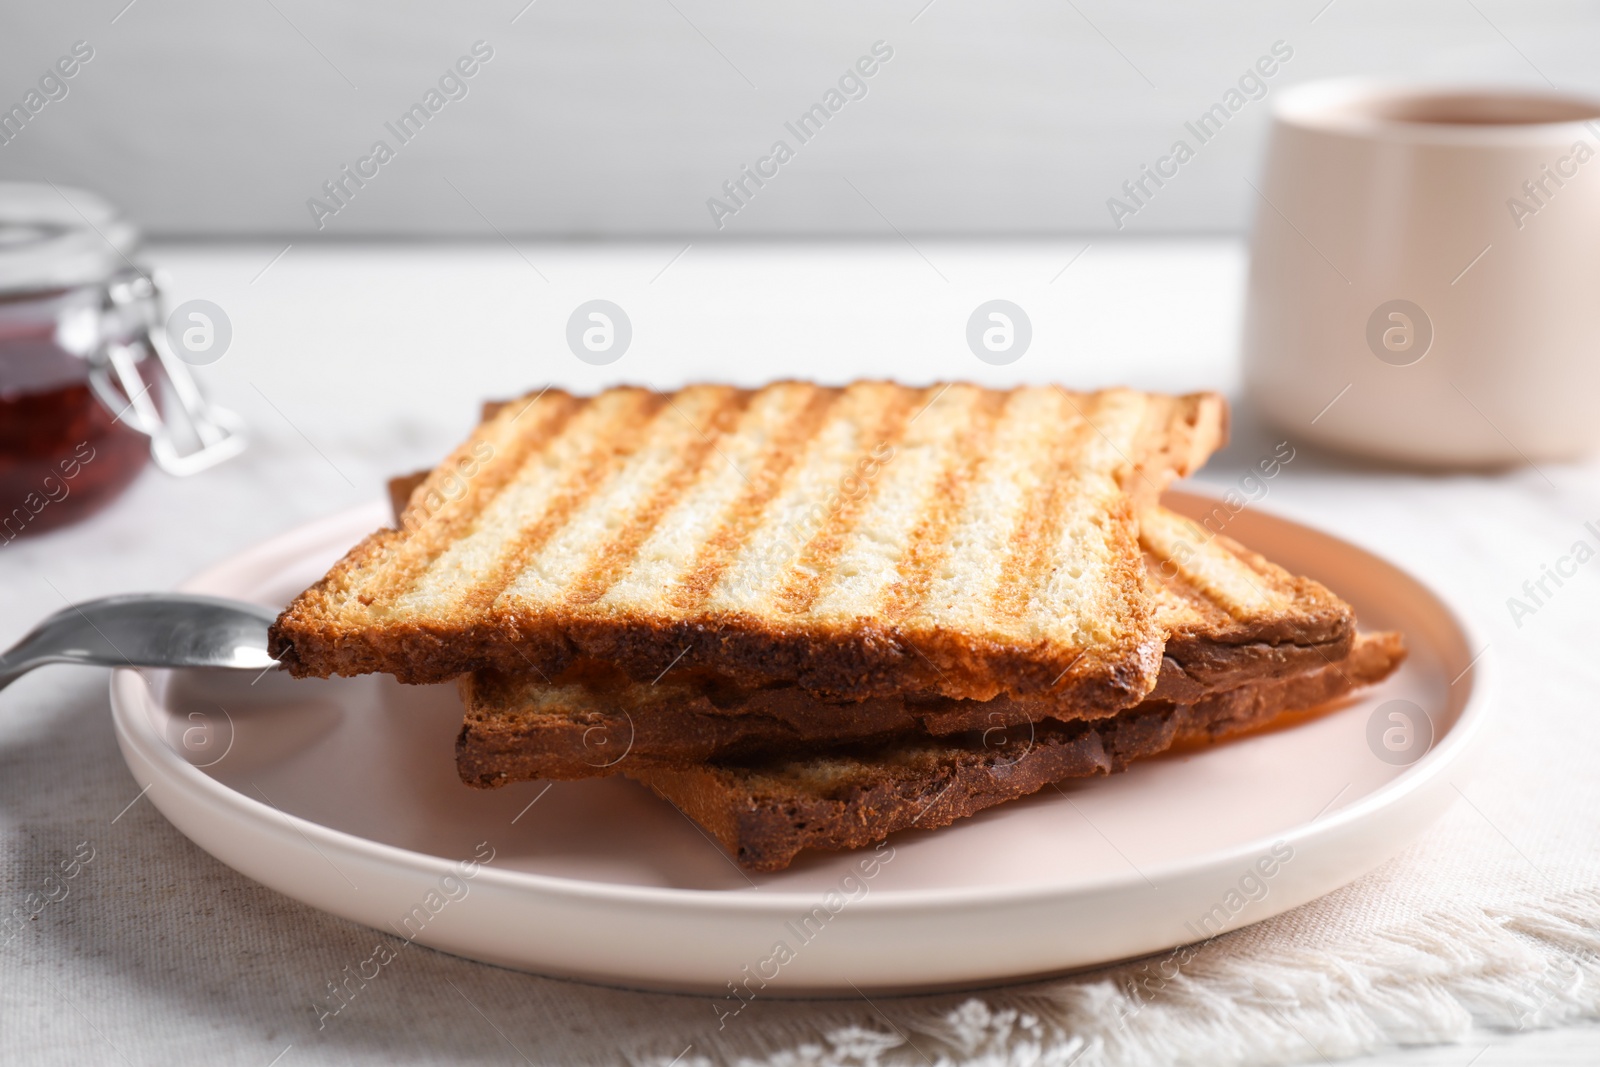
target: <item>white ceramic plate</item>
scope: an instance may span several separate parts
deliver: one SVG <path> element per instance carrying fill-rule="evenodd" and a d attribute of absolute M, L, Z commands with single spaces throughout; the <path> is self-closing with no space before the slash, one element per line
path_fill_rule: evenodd
<path fill-rule="evenodd" d="M 771 994 L 948 988 L 1053 973 L 1162 950 L 1280 913 L 1349 883 L 1401 849 L 1445 811 L 1488 708 L 1486 662 L 1456 616 L 1427 588 L 1383 560 L 1324 534 L 1253 510 L 1231 520 L 1226 532 L 1289 568 L 1319 578 L 1355 605 L 1363 627 L 1403 630 L 1412 654 L 1397 676 L 1342 709 L 1302 724 L 1193 753 L 1150 760 L 1112 777 L 1067 783 L 936 831 L 902 831 L 876 852 L 806 855 L 781 874 L 746 875 L 675 809 L 623 778 L 474 790 L 457 781 L 452 752 L 461 714 L 453 686 L 404 687 L 383 676 L 317 681 L 226 673 L 117 671 L 111 683 L 116 729 L 128 766 L 162 813 L 202 848 L 249 877 L 323 910 L 462 956 L 528 970 L 629 986 L 727 992 L 729 981 Z M 289 533 L 193 578 L 186 589 L 283 605 L 354 543 L 388 518 L 377 503 Z M 1432 747 L 1408 764 L 1380 759 L 1368 738 L 1375 710 L 1389 700 L 1411 700 L 1432 719 Z M 1214 502 L 1171 493 L 1175 508 L 1200 515 Z M 1404 726 L 1383 712 L 1375 730 Z"/>

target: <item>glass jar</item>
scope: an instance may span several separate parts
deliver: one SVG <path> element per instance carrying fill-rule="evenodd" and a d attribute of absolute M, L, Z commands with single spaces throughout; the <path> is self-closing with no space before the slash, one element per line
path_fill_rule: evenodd
<path fill-rule="evenodd" d="M 233 415 L 205 403 L 185 366 L 171 355 L 160 335 L 160 295 L 153 278 L 136 263 L 138 232 L 101 199 L 79 190 L 24 183 L 0 183 L 0 544 L 77 520 L 108 502 L 129 485 L 150 460 L 174 475 L 194 473 L 241 451 L 244 441 Z"/>

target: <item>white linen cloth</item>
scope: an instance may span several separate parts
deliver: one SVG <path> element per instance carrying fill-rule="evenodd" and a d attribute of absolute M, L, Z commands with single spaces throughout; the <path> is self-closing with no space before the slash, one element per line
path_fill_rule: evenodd
<path fill-rule="evenodd" d="M 1430 834 L 1376 872 L 1321 900 L 1187 952 L 1032 985 L 926 997 L 753 1003 L 720 1033 L 710 998 L 640 993 L 544 979 L 412 947 L 321 1030 L 312 1003 L 345 964 L 366 958 L 383 935 L 317 912 L 248 881 L 191 845 L 143 800 L 115 750 L 102 671 L 57 667 L 28 676 L 0 696 L 0 1059 L 20 1063 L 390 1064 L 404 1061 L 681 1064 L 1260 1064 L 1331 1060 L 1401 1044 L 1464 1041 L 1485 1030 L 1536 1029 L 1600 1017 L 1600 732 L 1594 603 L 1600 563 L 1586 565 L 1518 627 L 1505 604 L 1600 519 L 1600 486 L 1593 464 L 1438 477 L 1355 463 L 1304 448 L 1260 505 L 1376 549 L 1427 580 L 1477 618 L 1502 687 L 1481 773 L 1456 783 L 1462 798 Z M 1241 277 L 1237 247 L 1212 242 L 1095 249 L 1056 283 L 1047 282 L 1078 245 L 920 246 L 947 281 L 942 282 L 904 245 L 694 250 L 654 281 L 679 246 L 522 249 L 553 281 L 545 285 L 506 247 L 293 250 L 251 282 L 280 248 L 168 249 L 154 257 L 174 269 L 178 299 L 212 298 L 233 317 L 236 350 L 202 375 L 216 396 L 247 414 L 256 440 L 239 461 L 186 482 L 149 472 L 113 506 L 74 529 L 0 546 L 0 642 L 7 644 L 66 600 L 162 587 L 275 532 L 374 496 L 387 475 L 434 462 L 468 427 L 477 401 L 553 379 L 583 387 L 623 379 L 667 385 L 698 376 L 754 381 L 781 374 L 1053 379 L 1174 389 L 1236 386 L 1230 355 Z M 599 289 L 633 313 L 637 354 L 609 369 L 588 368 L 558 348 L 564 316 Z M 998 291 L 1031 310 L 1038 353 L 1008 370 L 980 365 L 961 344 L 966 313 Z M 1226 486 L 1278 439 L 1241 412 L 1233 444 L 1202 478 Z"/>

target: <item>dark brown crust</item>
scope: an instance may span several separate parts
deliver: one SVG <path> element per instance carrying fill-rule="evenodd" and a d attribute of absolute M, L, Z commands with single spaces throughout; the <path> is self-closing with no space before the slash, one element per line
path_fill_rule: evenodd
<path fill-rule="evenodd" d="M 1092 710 L 1113 711 L 1137 702 L 1149 691 L 1160 668 L 1160 643 L 1148 619 L 1135 617 L 1144 601 L 1134 590 L 1133 568 L 1126 574 L 1128 618 L 1117 620 L 1131 639 L 1126 648 L 1096 650 L 1085 656 L 1053 645 L 987 641 L 962 633 L 912 641 L 895 624 L 812 626 L 791 633 L 766 618 L 726 613 L 710 618 L 665 619 L 622 612 L 603 618 L 527 612 L 495 616 L 490 626 L 480 613 L 464 613 L 432 625 L 403 620 L 370 627 L 341 627 L 325 609 L 369 560 L 376 560 L 401 534 L 371 536 L 281 615 L 270 631 L 269 650 L 296 677 L 388 672 L 404 682 L 439 682 L 472 670 L 535 671 L 554 676 L 582 658 L 613 662 L 638 681 L 650 681 L 672 662 L 715 669 L 744 685 L 788 681 L 823 699 L 854 700 L 931 689 L 960 698 L 987 699 L 1002 693 L 1053 694 Z M 1225 405 L 1215 394 L 1199 394 L 1152 403 L 1151 419 L 1164 410 L 1172 431 L 1136 462 L 1165 465 L 1135 472 L 1140 482 L 1153 485 L 1192 469 L 1220 444 L 1225 428 Z"/>
<path fill-rule="evenodd" d="M 1169 642 L 1157 684 L 1147 698 L 1181 702 L 1197 700 L 1209 693 L 1264 679 L 1286 677 L 1342 660 L 1354 647 L 1356 635 L 1353 625 L 1350 630 L 1329 641 L 1314 644 L 1254 642 L 1235 644 L 1201 638 L 1195 635 L 1181 635 Z"/>
<path fill-rule="evenodd" d="M 1270 724 L 1285 714 L 1312 709 L 1350 694 L 1353 690 L 1383 681 L 1399 667 L 1408 654 L 1401 634 L 1386 631 L 1360 635 L 1346 658 L 1300 674 L 1253 685 L 1247 685 L 1197 701 L 1181 719 L 1176 745 L 1204 744 Z"/>
<path fill-rule="evenodd" d="M 1399 634 L 1365 636 L 1345 661 L 1294 677 L 1253 684 L 1186 706 L 1153 701 L 1099 722 L 1041 723 L 1026 737 L 995 737 L 991 732 L 945 741 L 923 739 L 847 749 L 816 757 L 751 765 L 721 764 L 658 767 L 628 762 L 622 770 L 683 810 L 717 840 L 748 870 L 782 870 L 803 849 L 840 850 L 873 845 L 899 829 L 936 829 L 991 806 L 1033 793 L 1051 782 L 1116 772 L 1133 760 L 1159 754 L 1177 745 L 1203 744 L 1266 726 L 1285 713 L 1313 708 L 1388 676 L 1405 656 Z M 805 779 L 808 769 L 842 757 L 853 770 L 831 788 Z"/>
<path fill-rule="evenodd" d="M 785 869 L 801 849 L 841 850 L 868 846 L 903 828 L 937 828 L 990 806 L 1035 792 L 1051 781 L 1109 773 L 1115 761 L 1105 748 L 1106 733 L 1080 726 L 1053 733 L 1020 762 L 998 768 L 981 753 L 961 749 L 948 759 L 931 758 L 903 768 L 891 764 L 839 796 L 814 795 L 809 790 L 749 792 L 737 770 L 711 766 L 631 770 L 627 773 L 682 810 L 726 848 L 740 866 L 756 872 Z M 1156 721 L 1139 715 L 1140 726 Z"/>
<path fill-rule="evenodd" d="M 466 716 L 457 744 L 457 765 L 462 781 L 483 789 L 531 779 L 576 779 L 609 774 L 623 757 L 655 763 L 692 763 L 715 759 L 748 758 L 829 743 L 883 738 L 915 731 L 941 736 L 1013 726 L 1050 719 L 1097 719 L 1116 712 L 1070 708 L 1057 701 L 1002 697 L 989 701 L 969 701 L 933 696 L 920 698 L 886 697 L 846 703 L 819 701 L 794 686 L 741 690 L 718 677 L 676 678 L 655 686 L 641 686 L 597 665 L 584 662 L 554 681 L 573 688 L 570 701 L 544 707 L 530 706 L 539 686 L 526 676 L 483 671 L 464 675 L 458 680 Z M 1327 649 L 1292 646 L 1229 646 L 1229 685 L 1200 682 L 1168 656 L 1158 684 L 1146 702 L 1192 703 L 1229 688 L 1302 674 L 1346 659 L 1354 637 Z M 1248 671 L 1247 657 L 1256 656 L 1257 670 Z"/>
<path fill-rule="evenodd" d="M 465 783 L 484 789 L 539 778 L 567 780 L 613 774 L 622 759 L 687 764 L 717 757 L 752 756 L 798 746 L 882 737 L 917 729 L 918 722 L 900 698 L 877 698 L 851 704 L 818 701 L 793 686 L 745 692 L 714 699 L 705 685 L 682 682 L 645 688 L 611 672 L 597 679 L 586 663 L 557 680 L 572 687 L 570 699 L 555 707 L 527 707 L 526 679 L 488 671 L 464 675 L 458 682 L 466 715 L 456 748 L 458 772 Z M 588 685 L 576 680 L 586 675 L 593 679 Z"/>

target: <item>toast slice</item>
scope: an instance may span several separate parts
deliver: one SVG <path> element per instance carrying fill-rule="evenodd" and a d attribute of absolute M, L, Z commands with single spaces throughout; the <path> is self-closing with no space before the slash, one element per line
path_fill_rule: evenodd
<path fill-rule="evenodd" d="M 1122 771 L 1133 760 L 1262 728 L 1292 711 L 1313 708 L 1387 676 L 1405 656 L 1397 634 L 1362 635 L 1345 661 L 1286 678 L 1255 682 L 1187 704 L 1149 703 L 1106 719 L 1068 723 L 1050 721 L 1033 727 L 969 734 L 959 738 L 907 737 L 875 745 L 762 762 L 653 766 L 627 761 L 622 770 L 679 808 L 724 847 L 743 868 L 759 871 L 783 870 L 802 849 L 842 850 L 872 845 L 897 830 L 938 828 L 997 804 L 1030 794 L 1053 782 Z"/>
<path fill-rule="evenodd" d="M 791 684 L 745 689 L 720 678 L 696 676 L 676 669 L 646 685 L 594 662 L 583 662 L 550 681 L 526 672 L 480 671 L 459 680 L 466 718 L 456 748 L 462 781 L 484 788 L 535 778 L 573 779 L 611 773 L 622 758 L 653 763 L 682 763 L 753 756 L 916 732 L 947 735 L 1051 718 L 1066 720 L 1103 717 L 1115 712 L 1053 696 L 961 700 L 930 693 L 899 694 L 853 702 L 822 701 Z M 1141 510 L 1141 545 L 1165 647 L 1159 679 L 1148 699 L 1187 704 L 1244 684 L 1295 675 L 1345 659 L 1356 633 L 1352 609 L 1315 581 L 1298 576 L 1170 511 L 1157 507 Z"/>
<path fill-rule="evenodd" d="M 1140 510 L 1140 538 L 1149 579 L 1158 585 L 1154 593 L 1157 621 L 1166 637 L 1163 668 L 1153 698 L 1186 701 L 1257 678 L 1286 675 L 1339 659 L 1349 652 L 1355 633 L 1355 614 L 1348 604 L 1313 579 L 1292 573 L 1226 536 L 1213 534 L 1195 521 L 1165 508 L 1148 506 Z"/>
<path fill-rule="evenodd" d="M 418 489 L 399 529 L 373 533 L 287 609 L 272 629 L 271 650 L 297 677 L 387 671 L 403 681 L 433 683 L 481 668 L 557 675 L 583 658 L 617 663 L 635 681 L 649 682 L 669 667 L 716 672 L 744 686 L 791 683 L 822 699 L 860 699 L 919 690 L 965 700 L 1047 693 L 1109 711 L 1139 702 L 1157 681 L 1161 644 L 1135 536 L 1134 505 L 1200 464 L 1225 438 L 1225 404 L 1213 393 L 1174 397 L 1118 389 L 1086 394 L 1039 386 L 997 391 L 960 383 L 919 388 L 863 381 L 839 389 L 784 381 L 757 390 L 700 384 L 669 395 L 623 386 L 586 399 L 551 389 L 500 408 Z"/>

